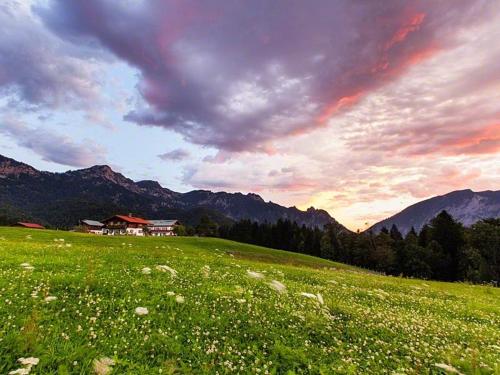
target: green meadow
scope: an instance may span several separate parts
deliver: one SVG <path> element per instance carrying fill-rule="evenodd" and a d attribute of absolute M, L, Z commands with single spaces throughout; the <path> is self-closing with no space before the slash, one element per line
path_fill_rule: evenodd
<path fill-rule="evenodd" d="M 0 374 L 205 374 L 500 374 L 500 289 L 487 286 L 434 282 L 385 276 L 313 257 L 268 249 L 219 239 L 187 237 L 169 238 L 104 237 L 66 232 L 0 228 Z"/>

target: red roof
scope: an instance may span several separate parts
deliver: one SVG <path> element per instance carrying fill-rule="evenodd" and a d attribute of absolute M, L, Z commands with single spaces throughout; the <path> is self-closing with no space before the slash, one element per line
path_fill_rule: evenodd
<path fill-rule="evenodd" d="M 16 224 L 27 228 L 38 229 L 45 229 L 42 225 L 34 223 L 19 222 Z"/>
<path fill-rule="evenodd" d="M 150 224 L 150 222 L 144 219 L 137 217 L 122 215 L 116 215 L 111 218 L 104 221 L 108 221 L 113 218 L 117 218 L 123 221 L 130 223 L 138 224 L 142 224 L 146 225 Z"/>

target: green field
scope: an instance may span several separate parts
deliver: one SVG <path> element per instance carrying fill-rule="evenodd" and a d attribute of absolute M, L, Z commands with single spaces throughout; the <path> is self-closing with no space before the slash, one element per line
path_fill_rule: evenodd
<path fill-rule="evenodd" d="M 137 374 L 209 373 L 344 374 L 378 373 L 397 374 L 443 374 L 447 373 L 482 374 L 500 374 L 500 288 L 433 282 L 382 276 L 351 267 L 307 256 L 266 249 L 219 239 L 199 238 L 162 238 L 103 237 L 63 232 L 0 228 L 0 375 L 28 366 L 18 362 L 19 357 L 36 357 L 40 362 L 31 367 L 31 374 L 86 374 L 90 373 Z"/>

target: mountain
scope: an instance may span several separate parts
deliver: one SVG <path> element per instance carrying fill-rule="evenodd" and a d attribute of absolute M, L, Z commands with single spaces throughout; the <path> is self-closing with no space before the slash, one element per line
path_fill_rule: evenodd
<path fill-rule="evenodd" d="M 408 207 L 399 213 L 375 224 L 369 229 L 375 232 L 379 232 L 384 226 L 389 229 L 394 223 L 402 233 L 405 234 L 410 230 L 412 226 L 418 231 L 444 209 L 457 220 L 466 226 L 469 226 L 482 219 L 495 217 L 500 217 L 500 191 L 491 191 L 475 192 L 468 189 L 466 190 L 454 191 L 444 195 L 431 198 L 417 203 Z"/>
<path fill-rule="evenodd" d="M 60 173 L 42 172 L 28 165 L 0 155 L 0 222 L 10 222 L 15 219 L 27 219 L 40 222 L 46 225 L 64 228 L 70 228 L 83 218 L 102 219 L 116 213 L 132 213 L 152 219 L 167 218 L 176 218 L 190 225 L 195 225 L 203 215 L 207 215 L 220 224 L 225 224 L 242 219 L 248 219 L 259 222 L 274 222 L 281 218 L 288 219 L 310 227 L 321 227 L 328 223 L 335 223 L 344 230 L 326 211 L 309 208 L 306 212 L 293 207 L 284 207 L 272 202 L 265 202 L 259 195 L 253 194 L 232 193 L 197 190 L 185 193 L 179 193 L 163 187 L 156 181 L 145 180 L 136 182 L 114 171 L 108 165 L 99 165 L 88 168 Z"/>

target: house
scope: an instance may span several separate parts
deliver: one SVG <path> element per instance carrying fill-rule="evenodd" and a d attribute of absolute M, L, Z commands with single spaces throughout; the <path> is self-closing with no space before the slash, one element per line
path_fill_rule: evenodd
<path fill-rule="evenodd" d="M 143 218 L 135 217 L 130 214 L 128 215 L 115 215 L 103 221 L 104 226 L 103 231 L 103 235 L 123 235 L 144 236 L 146 227 L 151 223 Z"/>
<path fill-rule="evenodd" d="M 45 229 L 45 227 L 39 224 L 35 223 L 21 222 L 19 222 L 14 225 L 14 226 L 26 228 L 33 229 Z"/>
<path fill-rule="evenodd" d="M 174 228 L 180 224 L 178 220 L 149 220 L 150 224 L 147 227 L 148 234 L 152 236 L 175 236 Z"/>
<path fill-rule="evenodd" d="M 95 234 L 102 235 L 103 233 L 104 224 L 100 222 L 93 220 L 86 219 L 80 221 L 80 224 L 84 229 L 87 233 L 91 233 Z"/>

